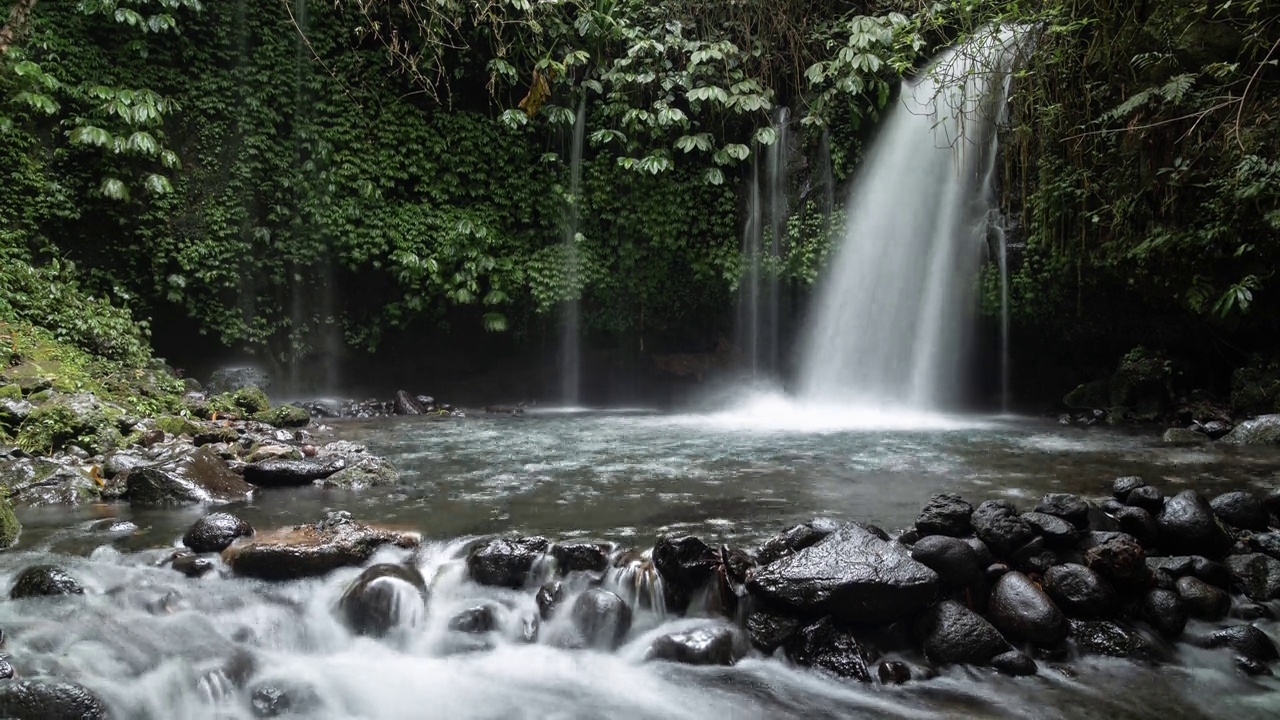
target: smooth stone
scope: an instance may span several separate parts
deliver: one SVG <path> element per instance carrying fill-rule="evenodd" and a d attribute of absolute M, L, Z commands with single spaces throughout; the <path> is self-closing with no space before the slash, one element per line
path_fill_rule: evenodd
<path fill-rule="evenodd" d="M 1230 596 L 1222 590 L 1209 584 L 1194 576 L 1185 576 L 1178 579 L 1176 585 L 1177 593 L 1182 600 L 1189 617 L 1204 620 L 1219 620 L 1227 615 L 1231 606 Z"/>
<path fill-rule="evenodd" d="M 1280 531 L 1273 531 L 1269 532 L 1252 534 L 1249 538 L 1249 544 L 1252 549 L 1274 558 L 1280 559 Z"/>
<path fill-rule="evenodd" d="M 1055 550 L 1065 549 L 1073 546 L 1079 541 L 1079 533 L 1075 526 L 1061 517 L 1040 512 L 1022 513 L 1021 518 L 1029 524 L 1045 541 L 1046 546 Z"/>
<path fill-rule="evenodd" d="M 1070 625 L 1071 636 L 1082 653 L 1152 662 L 1162 659 L 1163 654 L 1158 647 L 1136 630 L 1107 620 L 1071 620 Z"/>
<path fill-rule="evenodd" d="M 1043 588 L 1056 605 L 1069 617 L 1084 619 L 1100 619 L 1110 617 L 1118 610 L 1118 596 L 1110 584 L 1099 574 L 1088 567 L 1077 564 L 1064 564 L 1050 569 L 1043 577 Z"/>
<path fill-rule="evenodd" d="M 125 497 L 134 506 L 165 506 L 246 501 L 252 497 L 253 487 L 231 469 L 226 462 L 208 447 L 202 447 L 159 464 L 136 467 L 124 473 Z"/>
<path fill-rule="evenodd" d="M 1280 560 L 1261 553 L 1234 555 L 1225 558 L 1224 563 L 1231 576 L 1233 586 L 1256 602 L 1268 602 L 1280 598 Z"/>
<path fill-rule="evenodd" d="M 1166 639 L 1175 639 L 1181 635 L 1185 628 L 1187 620 L 1186 610 L 1179 595 L 1173 591 L 1161 589 L 1154 589 L 1147 592 L 1142 600 L 1140 611 L 1142 618 Z"/>
<path fill-rule="evenodd" d="M 551 555 L 556 561 L 558 570 L 562 575 L 571 572 L 602 572 L 608 568 L 608 550 L 606 546 L 593 543 L 557 543 L 551 547 Z"/>
<path fill-rule="evenodd" d="M 1050 493 L 1045 495 L 1035 507 L 1035 511 L 1064 519 L 1077 528 L 1084 528 L 1088 526 L 1089 512 L 1089 504 L 1083 499 L 1076 495 L 1067 493 Z"/>
<path fill-rule="evenodd" d="M 1114 515 L 1119 524 L 1121 532 L 1131 535 L 1141 544 L 1145 546 L 1157 544 L 1159 536 L 1159 527 L 1153 515 L 1143 508 L 1132 506 L 1125 506 L 1118 509 Z"/>
<path fill-rule="evenodd" d="M 473 634 L 482 634 L 492 632 L 498 628 L 498 608 L 491 604 L 482 604 L 462 611 L 449 620 L 448 627 L 451 631 Z"/>
<path fill-rule="evenodd" d="M 888 660 L 880 662 L 877 669 L 878 677 L 882 685 L 899 685 L 904 684 L 912 679 L 912 674 L 909 666 L 905 662 Z"/>
<path fill-rule="evenodd" d="M 1214 648 L 1228 648 L 1244 656 L 1257 661 L 1268 663 L 1280 660 L 1280 652 L 1270 637 L 1260 629 L 1251 625 L 1235 625 L 1209 634 L 1197 643 L 1205 647 Z"/>
<path fill-rule="evenodd" d="M 1267 531 L 1271 516 L 1260 499 L 1250 493 L 1242 491 L 1234 491 L 1217 496 L 1210 502 L 1213 513 L 1224 522 L 1236 528 L 1259 531 Z"/>
<path fill-rule="evenodd" d="M 61 568 L 50 565 L 36 565 L 25 568 L 17 577 L 9 593 L 10 600 L 35 597 L 82 595 L 85 591 L 78 581 Z"/>
<path fill-rule="evenodd" d="M 306 486 L 334 475 L 347 467 L 347 460 L 344 456 L 331 456 L 295 459 L 270 459 L 250 464 L 244 467 L 244 479 L 257 486 L 270 488 Z"/>
<path fill-rule="evenodd" d="M 1169 428 L 1162 434 L 1162 442 L 1167 445 L 1190 446 L 1208 443 L 1212 440 L 1206 435 L 1193 429 L 1181 428 Z"/>
<path fill-rule="evenodd" d="M 971 517 L 975 509 L 959 495 L 951 493 L 933 494 L 918 516 L 915 523 L 916 528 L 922 536 L 943 535 L 954 537 L 962 537 L 972 532 Z"/>
<path fill-rule="evenodd" d="M 996 628 L 984 618 L 956 601 L 946 600 L 926 610 L 919 621 L 919 634 L 924 638 L 923 645 L 924 652 L 931 662 L 939 664 L 958 664 L 989 665 L 992 658 L 1008 650 L 1009 644 Z"/>
<path fill-rule="evenodd" d="M 217 512 L 205 516 L 196 521 L 183 537 L 183 544 L 196 553 L 215 553 L 223 551 L 239 538 L 253 536 L 254 529 L 245 521 L 229 513 Z"/>
<path fill-rule="evenodd" d="M 991 666 L 1004 675 L 1015 677 L 1023 677 L 1035 675 L 1038 670 L 1037 663 L 1030 657 L 1016 650 L 1010 650 L 994 657 L 991 661 Z"/>
<path fill-rule="evenodd" d="M 473 549 L 466 560 L 470 578 L 480 585 L 520 589 L 531 579 L 530 574 L 535 564 L 547 555 L 550 549 L 550 543 L 546 538 L 538 536 L 495 538 Z"/>
<path fill-rule="evenodd" d="M 1219 558 L 1232 546 L 1232 540 L 1220 526 L 1208 502 L 1195 491 L 1186 490 L 1169 499 L 1157 517 L 1160 533 L 1160 544 L 1163 549 L 1173 554 L 1203 555 L 1210 558 Z"/>
<path fill-rule="evenodd" d="M 1113 496 L 1121 502 L 1125 502 L 1131 492 L 1146 485 L 1141 477 L 1133 476 L 1117 477 L 1113 482 Z"/>
<path fill-rule="evenodd" d="M 911 558 L 935 571 L 939 576 L 943 585 L 954 588 L 965 588 L 981 580 L 985 566 L 978 554 L 970 545 L 963 540 L 945 535 L 929 535 L 919 539 L 911 549 Z"/>
<path fill-rule="evenodd" d="M 740 631 L 734 626 L 721 625 L 709 628 L 701 628 L 689 631 L 664 635 L 656 639 L 651 645 L 646 654 L 646 660 L 664 660 L 693 665 L 717 665 L 728 666 L 733 665 L 746 654 L 746 643 L 742 640 Z"/>
<path fill-rule="evenodd" d="M 795 526 L 775 536 L 764 543 L 755 552 L 756 559 L 759 564 L 765 565 L 814 545 L 839 529 L 839 523 L 825 518 L 817 518 L 812 521 Z"/>
<path fill-rule="evenodd" d="M 395 564 L 378 564 L 365 569 L 357 579 L 350 584 L 339 600 L 339 611 L 347 626 L 356 634 L 377 637 L 385 636 L 398 626 L 415 624 L 424 617 L 427 592 L 424 579 L 418 570 L 412 566 Z"/>
<path fill-rule="evenodd" d="M 105 704 L 88 689 L 76 683 L 19 680 L 0 683 L 0 717 L 11 718 L 18 720 L 105 720 L 108 716 Z"/>
<path fill-rule="evenodd" d="M 1068 628 L 1066 618 L 1046 593 L 1020 572 L 1010 572 L 1000 578 L 993 589 L 988 604 L 988 616 L 992 623 L 1006 638 L 1016 641 L 1026 641 L 1039 646 L 1049 647 L 1059 644 L 1066 636 Z"/>
<path fill-rule="evenodd" d="M 705 542 L 694 536 L 663 537 L 656 543 L 651 556 L 654 565 L 662 579 L 667 611 L 684 613 L 694 595 L 710 583 L 719 565 L 719 557 Z"/>
<path fill-rule="evenodd" d="M 977 536 L 998 556 L 1006 557 L 1028 543 L 1035 537 L 1035 533 L 1029 524 L 1022 520 L 1015 507 L 1006 501 L 990 500 L 982 503 L 974 512 L 971 520 Z"/>
<path fill-rule="evenodd" d="M 621 645 L 632 625 L 632 610 L 617 594 L 598 588 L 591 588 L 577 597 L 570 611 L 570 617 L 573 625 L 586 647 L 612 650 Z"/>
<path fill-rule="evenodd" d="M 191 578 L 202 577 L 215 569 L 216 563 L 213 559 L 192 554 L 183 554 L 174 558 L 171 564 L 171 568 Z"/>
<path fill-rule="evenodd" d="M 869 668 L 869 652 L 848 629 L 837 625 L 831 618 L 825 618 L 800 629 L 791 639 L 786 648 L 787 656 L 794 662 L 800 665 L 819 669 L 837 677 L 869 682 L 872 678 Z"/>
<path fill-rule="evenodd" d="M 258 534 L 249 542 L 237 542 L 222 552 L 222 557 L 235 574 L 267 580 L 285 580 L 321 576 L 341 567 L 360 565 L 369 560 L 378 546 L 391 545 L 408 548 L 417 546 L 421 540 L 419 533 L 393 530 L 356 523 L 346 511 L 329 512 L 324 519 L 314 524 L 298 525 Z"/>
<path fill-rule="evenodd" d="M 1164 497 L 1161 491 L 1152 485 L 1136 489 L 1130 493 L 1126 501 L 1127 505 L 1140 508 L 1145 510 L 1153 515 L 1158 515 L 1164 508 Z"/>

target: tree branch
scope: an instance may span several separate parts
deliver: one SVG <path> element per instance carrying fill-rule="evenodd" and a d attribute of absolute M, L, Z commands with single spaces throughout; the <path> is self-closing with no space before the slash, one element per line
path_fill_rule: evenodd
<path fill-rule="evenodd" d="M 25 26 L 27 20 L 38 0 L 19 0 L 10 12 L 8 21 L 0 30 L 0 55 L 7 54 L 20 32 Z"/>

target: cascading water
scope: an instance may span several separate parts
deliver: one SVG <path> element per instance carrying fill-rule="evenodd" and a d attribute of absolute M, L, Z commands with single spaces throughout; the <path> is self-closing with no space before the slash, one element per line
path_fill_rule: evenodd
<path fill-rule="evenodd" d="M 780 319 L 784 311 L 779 268 L 784 253 L 789 216 L 788 187 L 789 109 L 781 106 L 775 113 L 772 128 L 776 137 L 765 153 L 764 179 L 768 197 L 762 197 L 760 162 L 754 162 L 748 198 L 747 217 L 744 227 L 742 251 L 748 262 L 739 293 L 739 345 L 744 354 L 752 377 L 776 372 L 779 366 L 780 338 Z M 768 248 L 764 245 L 768 227 Z"/>
<path fill-rule="evenodd" d="M 577 241 L 579 221 L 581 170 L 586 114 L 584 95 L 577 108 L 570 152 L 570 194 L 563 242 L 565 267 L 574 288 L 578 286 L 579 260 Z M 562 303 L 560 358 L 560 391 L 562 404 L 571 407 L 579 405 L 581 380 L 580 317 L 580 299 L 575 288 L 573 297 Z"/>
<path fill-rule="evenodd" d="M 748 211 L 743 233 L 742 252 L 748 263 L 739 290 L 739 346 L 745 356 L 748 367 L 753 377 L 760 373 L 761 341 L 761 270 L 762 220 L 759 175 L 759 163 L 754 162 L 748 194 Z"/>
<path fill-rule="evenodd" d="M 955 399 L 972 312 L 974 277 L 986 234 L 990 197 L 987 186 L 996 148 L 996 126 L 1006 100 L 1020 32 L 1009 27 L 981 35 L 942 54 L 918 80 L 904 85 L 899 103 L 888 114 L 847 204 L 845 236 L 820 291 L 804 343 L 799 382 L 800 397 L 812 403 L 843 403 L 873 408 L 936 409 Z"/>

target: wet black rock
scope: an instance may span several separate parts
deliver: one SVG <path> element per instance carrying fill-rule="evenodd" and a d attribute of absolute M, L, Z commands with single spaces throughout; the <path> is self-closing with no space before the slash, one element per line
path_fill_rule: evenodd
<path fill-rule="evenodd" d="M 1255 533 L 1250 535 L 1248 542 L 1251 549 L 1265 554 L 1274 558 L 1280 559 L 1280 531 L 1272 531 L 1263 533 Z"/>
<path fill-rule="evenodd" d="M 396 392 L 394 403 L 394 410 L 397 415 L 415 416 L 424 414 L 425 409 L 417 400 L 416 398 L 406 391 L 400 390 Z"/>
<path fill-rule="evenodd" d="M 323 480 L 347 467 L 346 457 L 330 455 L 331 456 L 296 459 L 270 459 L 250 464 L 244 467 L 244 479 L 252 484 L 264 487 L 292 487 L 309 485 L 318 480 Z"/>
<path fill-rule="evenodd" d="M 549 581 L 539 588 L 535 596 L 535 600 L 539 610 L 540 617 L 545 620 L 550 619 L 564 598 L 565 594 L 562 584 L 557 581 Z"/>
<path fill-rule="evenodd" d="M 1225 565 L 1201 556 L 1161 556 L 1147 558 L 1146 562 L 1149 568 L 1167 573 L 1173 577 L 1178 578 L 1189 575 L 1196 577 L 1213 586 L 1224 589 L 1230 589 L 1232 582 L 1231 575 Z"/>
<path fill-rule="evenodd" d="M 1231 575 L 1233 587 L 1255 601 L 1264 602 L 1280 599 L 1280 560 L 1261 553 L 1234 555 L 1225 559 L 1224 563 Z"/>
<path fill-rule="evenodd" d="M 498 615 L 499 609 L 492 604 L 485 604 L 464 610 L 451 618 L 448 624 L 449 629 L 453 631 L 475 634 L 481 634 L 494 631 L 498 626 Z"/>
<path fill-rule="evenodd" d="M 971 520 L 977 536 L 998 556 L 1006 557 L 1028 543 L 1036 536 L 1031 526 L 1022 519 L 1014 506 L 1006 501 L 998 500 L 990 500 L 981 504 L 973 513 Z"/>
<path fill-rule="evenodd" d="M 576 571 L 585 572 L 603 572 L 608 566 L 608 550 L 607 546 L 591 543 L 558 543 L 551 547 L 551 555 L 555 558 L 558 571 L 563 574 Z"/>
<path fill-rule="evenodd" d="M 251 497 L 253 489 L 241 476 L 232 471 L 225 461 L 208 447 L 201 447 L 160 464 L 137 467 L 124 472 L 125 496 L 133 506 L 163 506 L 246 501 Z"/>
<path fill-rule="evenodd" d="M 1221 589 L 1213 586 L 1194 576 L 1185 576 L 1178 579 L 1176 585 L 1176 590 L 1183 603 L 1189 617 L 1204 620 L 1217 620 L 1226 616 L 1231 606 L 1231 600 L 1229 595 Z"/>
<path fill-rule="evenodd" d="M 878 677 L 882 685 L 899 685 L 904 684 L 912 679 L 912 674 L 910 668 L 906 663 L 899 661 L 890 661 L 886 660 L 879 663 L 877 670 Z"/>
<path fill-rule="evenodd" d="M 663 537 L 656 544 L 652 553 L 653 564 L 662 578 L 667 609 L 681 614 L 687 608 L 694 594 L 709 583 L 716 571 L 718 562 L 717 553 L 695 536 Z"/>
<path fill-rule="evenodd" d="M 772 613 L 767 611 L 757 611 L 752 613 L 747 617 L 746 624 L 748 634 L 753 646 L 765 653 L 771 653 L 779 647 L 785 644 L 804 625 L 803 621 L 792 616 Z"/>
<path fill-rule="evenodd" d="M 1121 531 L 1132 536 L 1145 546 L 1157 544 L 1159 536 L 1159 527 L 1153 515 L 1143 508 L 1132 506 L 1125 506 L 1118 509 L 1113 515 L 1118 522 Z"/>
<path fill-rule="evenodd" d="M 664 660 L 694 665 L 733 665 L 746 654 L 746 644 L 737 627 L 726 625 L 720 625 L 709 628 L 702 628 L 689 631 L 664 635 L 655 640 L 647 652 L 646 659 L 653 660 Z"/>
<path fill-rule="evenodd" d="M 863 528 L 851 524 L 844 526 L 820 543 L 758 570 L 747 584 L 751 592 L 774 606 L 789 608 L 809 615 L 834 614 L 840 620 L 857 623 L 881 623 L 912 615 L 932 603 L 936 596 L 940 582 L 937 573 L 912 559 L 906 549 L 897 544 L 883 541 Z"/>
<path fill-rule="evenodd" d="M 257 684 L 250 693 L 250 705 L 255 718 L 271 718 L 288 716 L 298 714 L 308 714 L 314 712 L 320 704 L 320 699 L 313 688 L 294 682 L 282 682 L 276 681 Z"/>
<path fill-rule="evenodd" d="M 1010 572 L 1001 577 L 993 589 L 988 603 L 988 616 L 993 624 L 1007 638 L 1014 641 L 1025 641 L 1039 646 L 1048 647 L 1058 644 L 1067 636 L 1067 621 L 1061 610 L 1056 606 L 1047 594 L 1038 587 L 1024 573 Z"/>
<path fill-rule="evenodd" d="M 817 518 L 810 522 L 794 526 L 765 542 L 755 553 L 758 564 L 765 565 L 809 547 L 824 539 L 839 528 L 839 524 L 834 521 L 823 518 Z"/>
<path fill-rule="evenodd" d="M 1003 674 L 1015 677 L 1023 677 L 1035 675 L 1038 671 L 1038 667 L 1035 661 L 1026 655 L 1016 650 L 1009 650 L 994 657 L 991 661 L 991 666 Z"/>
<path fill-rule="evenodd" d="M 106 708 L 102 701 L 86 688 L 78 684 L 32 681 L 21 681 L 0 683 L 0 717 L 22 720 L 98 720 L 108 717 Z"/>
<path fill-rule="evenodd" d="M 1145 560 L 1145 552 L 1141 544 L 1133 537 L 1124 533 L 1112 533 L 1104 540 L 1086 550 L 1084 557 L 1087 566 L 1115 585 L 1122 587 L 1134 587 L 1143 585 L 1147 578 L 1147 566 Z"/>
<path fill-rule="evenodd" d="M 216 561 L 210 558 L 188 553 L 183 553 L 173 558 L 171 565 L 173 569 L 191 578 L 199 578 L 214 570 L 216 566 Z"/>
<path fill-rule="evenodd" d="M 1040 512 L 1030 512 L 1021 514 L 1022 519 L 1030 525 L 1045 541 L 1046 546 L 1055 550 L 1068 548 L 1073 546 L 1078 542 L 1079 532 L 1075 526 L 1061 517 Z"/>
<path fill-rule="evenodd" d="M 1133 490 L 1128 497 L 1126 501 L 1127 505 L 1141 508 L 1154 515 L 1158 515 L 1163 509 L 1165 501 L 1162 492 L 1157 488 L 1153 486 L 1147 486 Z"/>
<path fill-rule="evenodd" d="M 0 655 L 0 680 L 10 680 L 14 678 L 16 673 L 8 657 Z"/>
<path fill-rule="evenodd" d="M 35 565 L 24 569 L 16 578 L 9 594 L 11 599 L 47 596 L 79 595 L 84 593 L 84 589 L 75 579 L 62 569 L 51 565 Z"/>
<path fill-rule="evenodd" d="M 985 566 L 978 554 L 970 545 L 963 540 L 945 535 L 929 535 L 919 539 L 911 550 L 911 557 L 917 561 L 935 571 L 939 576 L 943 586 L 960 589 L 968 587 L 981 580 Z"/>
<path fill-rule="evenodd" d="M 1043 577 L 1043 589 L 1068 618 L 1099 619 L 1110 617 L 1118 611 L 1119 605 L 1118 597 L 1114 589 L 1100 574 L 1085 566 L 1077 564 L 1064 564 L 1050 569 Z"/>
<path fill-rule="evenodd" d="M 1246 621 L 1265 620 L 1272 620 L 1276 619 L 1276 614 L 1268 605 L 1247 601 L 1235 602 L 1228 616 Z"/>
<path fill-rule="evenodd" d="M 400 624 L 414 621 L 425 611 L 426 591 L 424 579 L 416 568 L 407 565 L 389 564 L 379 564 L 367 568 L 344 592 L 338 604 L 338 609 L 347 626 L 357 634 L 378 637 L 384 636 Z M 407 612 L 411 617 L 402 617 Z"/>
<path fill-rule="evenodd" d="M 222 552 L 222 558 L 236 574 L 268 580 L 289 580 L 323 575 L 340 567 L 361 565 L 369 559 L 377 548 L 389 544 L 409 548 L 417 546 L 421 540 L 419 534 L 371 526 L 355 522 L 346 511 L 329 512 L 324 519 L 314 524 L 299 525 L 257 534 L 251 542 L 234 544 Z"/>
<path fill-rule="evenodd" d="M 993 657 L 1008 650 L 1009 644 L 996 628 L 984 618 L 956 601 L 946 600 L 924 611 L 918 623 L 918 631 L 923 640 L 923 649 L 930 662 L 940 664 L 961 664 L 988 665 Z"/>
<path fill-rule="evenodd" d="M 1113 495 L 1118 501 L 1125 502 L 1132 491 L 1147 485 L 1142 478 L 1135 476 L 1117 477 L 1113 482 Z"/>
<path fill-rule="evenodd" d="M 849 629 L 839 626 L 830 618 L 825 618 L 800 629 L 790 640 L 785 648 L 788 657 L 799 665 L 820 669 L 838 677 L 870 682 L 872 678 L 868 665 L 872 655 L 857 639 Z"/>
<path fill-rule="evenodd" d="M 1267 634 L 1257 627 L 1250 625 L 1237 625 L 1213 632 L 1195 642 L 1203 647 L 1216 648 L 1228 648 L 1248 658 L 1265 663 L 1280 661 L 1280 655 L 1275 644 Z"/>
<path fill-rule="evenodd" d="M 1270 676 L 1274 675 L 1270 668 L 1264 663 L 1242 655 L 1237 655 L 1234 659 L 1235 666 L 1248 676 Z"/>
<path fill-rule="evenodd" d="M 582 593 L 575 601 L 570 612 L 571 621 L 585 646 L 601 649 L 615 649 L 620 645 L 630 630 L 632 622 L 632 610 L 617 594 L 597 588 L 592 588 Z"/>
<path fill-rule="evenodd" d="M 1195 491 L 1187 490 L 1169 499 L 1157 517 L 1160 533 L 1160 546 L 1171 554 L 1203 555 L 1210 558 L 1219 558 L 1232 546 L 1232 540 L 1219 524 L 1209 503 Z"/>
<path fill-rule="evenodd" d="M 1210 503 L 1213 513 L 1224 522 L 1236 528 L 1261 531 L 1267 531 L 1270 518 L 1270 514 L 1259 498 L 1250 493 L 1242 491 L 1234 491 L 1217 496 Z"/>
<path fill-rule="evenodd" d="M 1187 612 L 1177 592 L 1163 589 L 1154 589 L 1147 592 L 1141 601 L 1140 617 L 1165 638 L 1175 639 L 1181 635 L 1187 622 Z"/>
<path fill-rule="evenodd" d="M 933 494 L 916 519 L 916 527 L 921 536 L 944 535 L 955 537 L 962 537 L 972 532 L 971 518 L 974 508 L 960 496 L 952 493 Z"/>
<path fill-rule="evenodd" d="M 976 537 L 971 536 L 963 539 L 974 550 L 978 557 L 981 565 L 985 568 L 996 562 L 997 559 L 986 544 Z"/>
<path fill-rule="evenodd" d="M 530 578 L 530 573 L 536 563 L 546 556 L 550 549 L 550 543 L 546 538 L 538 536 L 495 538 L 473 549 L 466 560 L 471 579 L 482 585 L 520 589 Z"/>
<path fill-rule="evenodd" d="M 232 544 L 237 538 L 253 536 L 253 528 L 245 521 L 229 513 L 217 512 L 205 516 L 196 521 L 183 537 L 183 544 L 196 553 L 220 552 Z"/>
<path fill-rule="evenodd" d="M 1088 526 L 1089 518 L 1089 504 L 1079 496 L 1067 493 L 1050 493 L 1045 495 L 1035 507 L 1035 511 L 1064 519 L 1077 528 L 1084 528 Z"/>
<path fill-rule="evenodd" d="M 1153 643 L 1135 629 L 1108 620 L 1071 620 L 1070 625 L 1070 633 L 1080 651 L 1086 654 L 1092 654 L 1150 662 L 1155 662 L 1161 659 L 1163 654 L 1157 645 Z"/>

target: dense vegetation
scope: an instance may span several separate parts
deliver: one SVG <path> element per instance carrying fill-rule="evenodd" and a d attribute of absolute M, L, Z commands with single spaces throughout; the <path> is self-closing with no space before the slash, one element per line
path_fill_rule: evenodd
<path fill-rule="evenodd" d="M 543 340 L 560 301 L 580 297 L 594 337 L 636 337 L 641 347 L 705 350 L 730 326 L 729 307 L 742 270 L 743 187 L 777 136 L 770 120 L 782 105 L 794 113 L 791 215 L 784 256 L 766 264 L 800 288 L 814 281 L 829 246 L 826 222 L 816 222 L 824 173 L 845 181 L 902 75 L 920 67 L 935 50 L 995 23 L 1022 24 L 1031 38 L 1004 137 L 1001 194 L 1017 243 L 1012 304 L 1020 348 L 1078 370 L 1100 372 L 1141 343 L 1189 357 L 1212 380 L 1256 353 L 1275 354 L 1279 325 L 1273 273 L 1280 258 L 1280 2 L 1049 0 L 1038 2 L 920 2 L 916 0 L 555 0 L 363 0 L 200 3 L 196 0 L 90 0 L 58 3 L 12 2 L 0 45 L 0 316 L 43 325 L 90 351 L 126 360 L 146 355 L 147 316 L 171 329 L 187 321 L 217 344 L 246 348 L 283 362 L 340 347 L 375 349 L 387 335 L 431 326 L 450 334 L 507 333 L 532 346 Z M 579 107 L 587 128 L 581 187 L 573 194 L 568 158 Z M 987 310 L 995 310 L 996 284 L 987 276 Z M 830 173 L 818 163 L 824 141 L 830 149 Z"/>

